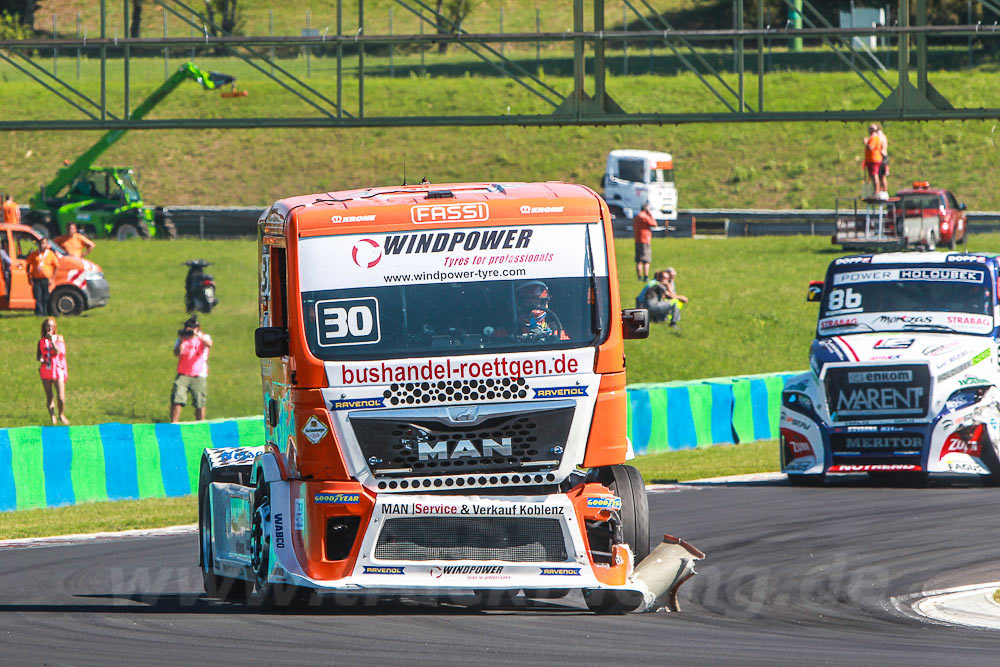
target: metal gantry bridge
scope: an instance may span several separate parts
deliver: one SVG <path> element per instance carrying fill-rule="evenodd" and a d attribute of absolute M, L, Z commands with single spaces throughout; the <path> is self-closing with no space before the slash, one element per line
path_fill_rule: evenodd
<path fill-rule="evenodd" d="M 307 127 L 500 126 L 667 124 L 706 122 L 929 120 L 1000 118 L 1000 108 L 958 108 L 932 85 L 928 71 L 928 38 L 947 36 L 986 41 L 1000 39 L 996 25 L 927 25 L 926 0 L 913 0 L 916 20 L 910 26 L 911 0 L 898 0 L 899 24 L 855 28 L 834 27 L 808 0 L 785 0 L 790 10 L 800 11 L 802 28 L 767 26 L 762 8 L 756 12 L 756 28 L 744 29 L 743 0 L 733 0 L 735 30 L 677 30 L 646 0 L 622 0 L 625 14 L 643 29 L 605 30 L 605 0 L 572 0 L 573 26 L 565 32 L 471 33 L 441 17 L 424 0 L 396 0 L 396 6 L 416 18 L 421 30 L 414 34 L 368 34 L 365 30 L 365 1 L 357 0 L 357 15 L 348 17 L 337 0 L 335 33 L 308 31 L 299 36 L 228 36 L 189 0 L 153 0 L 169 16 L 190 28 L 188 37 L 130 38 L 108 35 L 106 0 L 100 0 L 100 30 L 97 38 L 0 40 L 0 63 L 38 84 L 65 104 L 66 118 L 10 118 L 10 105 L 0 105 L 0 130 Z M 148 53 L 160 49 L 222 52 L 278 86 L 301 106 L 301 114 L 270 117 L 207 117 L 133 118 L 131 106 L 134 52 Z M 385 75 L 366 61 L 366 53 L 410 45 L 421 53 L 439 43 L 453 44 L 467 52 L 469 61 L 509 79 L 542 110 L 530 113 L 393 115 L 366 107 L 365 84 L 374 76 Z M 871 104 L 847 109 L 788 109 L 788 99 L 777 105 L 767 95 L 765 58 L 770 47 L 805 39 L 819 44 L 863 85 Z M 708 94 L 700 109 L 678 112 L 668 108 L 631 111 L 609 94 L 609 51 L 628 46 L 666 52 L 694 75 Z M 504 51 L 505 44 L 565 44 L 562 68 L 573 75 L 562 80 L 531 71 L 531 64 Z M 48 65 L 41 53 L 90 54 L 100 67 L 97 91 L 88 91 Z M 304 76 L 274 51 L 287 48 L 324 49 L 336 63 L 333 74 L 321 78 Z M 894 45 L 895 70 L 888 68 L 865 41 L 873 37 Z M 723 71 L 718 65 L 719 44 L 728 45 L 733 68 Z M 976 0 L 985 10 L 1000 15 L 998 0 Z M 431 95 L 440 79 L 431 76 L 424 83 Z M 127 26 L 130 0 L 122 0 L 123 23 Z M 109 83 L 122 94 L 109 102 Z M 122 79 L 111 79 L 108 70 L 121 71 Z M 669 88 L 672 77 L 662 76 L 663 86 Z"/>

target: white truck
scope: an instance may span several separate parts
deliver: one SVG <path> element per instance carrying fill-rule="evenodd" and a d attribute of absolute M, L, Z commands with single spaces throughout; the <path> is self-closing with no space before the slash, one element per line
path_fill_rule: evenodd
<path fill-rule="evenodd" d="M 605 174 L 602 178 L 603 195 L 614 217 L 632 218 L 647 200 L 650 204 L 653 217 L 659 222 L 677 220 L 677 191 L 674 179 L 673 159 L 669 153 L 629 149 L 613 150 L 608 155 Z"/>
<path fill-rule="evenodd" d="M 821 302 L 815 338 L 810 349 L 810 371 L 791 379 L 784 388 L 780 420 L 781 468 L 793 485 L 820 485 L 828 474 L 865 473 L 878 480 L 923 481 L 932 473 L 977 476 L 987 485 L 1000 484 L 1000 367 L 998 363 L 998 257 L 991 253 L 894 253 L 841 257 L 832 262 L 823 283 L 811 283 L 809 300 Z"/>

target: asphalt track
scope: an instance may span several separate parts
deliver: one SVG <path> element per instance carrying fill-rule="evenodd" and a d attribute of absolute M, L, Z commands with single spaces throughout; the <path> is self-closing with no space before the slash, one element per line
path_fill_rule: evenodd
<path fill-rule="evenodd" d="M 516 609 L 478 611 L 456 606 L 397 601 L 376 606 L 324 607 L 296 612 L 259 612 L 202 598 L 196 534 L 2 550 L 0 554 L 0 653 L 4 664 L 303 664 L 372 665 L 770 665 L 1000 665 L 1000 632 L 930 624 L 896 611 L 889 598 L 998 579 L 997 511 L 1000 489 L 940 484 L 921 489 L 877 487 L 851 480 L 816 489 L 791 488 L 783 481 L 687 485 L 650 494 L 652 529 L 685 537 L 708 553 L 698 576 L 681 590 L 682 613 L 598 616 L 586 612 L 579 597 L 532 604 L 518 597 Z"/>

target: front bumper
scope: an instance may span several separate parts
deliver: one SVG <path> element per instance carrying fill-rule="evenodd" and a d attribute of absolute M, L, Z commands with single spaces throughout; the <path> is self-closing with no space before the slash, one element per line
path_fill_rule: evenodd
<path fill-rule="evenodd" d="M 270 483 L 269 528 L 270 540 L 268 581 L 322 590 L 397 593 L 431 593 L 493 589 L 612 589 L 644 592 L 642 585 L 629 580 L 634 568 L 632 553 L 625 545 L 615 545 L 607 559 L 591 553 L 586 535 L 587 521 L 609 520 L 616 498 L 599 485 L 586 483 L 568 493 L 539 496 L 468 496 L 373 494 L 357 483 L 279 482 Z M 241 577 L 249 563 L 247 544 L 252 516 L 249 489 L 232 484 L 212 483 L 215 571 Z"/>
<path fill-rule="evenodd" d="M 91 279 L 87 280 L 84 292 L 87 298 L 86 307 L 89 308 L 101 307 L 108 304 L 110 296 L 110 289 L 107 280 L 103 277 L 96 279 Z"/>

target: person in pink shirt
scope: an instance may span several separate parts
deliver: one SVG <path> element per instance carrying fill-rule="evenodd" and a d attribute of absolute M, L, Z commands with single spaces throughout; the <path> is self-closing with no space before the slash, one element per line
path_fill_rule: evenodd
<path fill-rule="evenodd" d="M 57 324 L 55 318 L 47 317 L 41 324 L 41 336 L 36 349 L 36 358 L 40 363 L 39 373 L 46 396 L 48 409 L 52 424 L 57 424 L 56 404 L 58 403 L 58 419 L 64 424 L 70 424 L 64 413 L 65 405 L 65 384 L 68 377 L 65 342 L 63 337 L 57 333 Z"/>
<path fill-rule="evenodd" d="M 178 359 L 176 376 L 171 393 L 171 423 L 179 422 L 182 409 L 186 404 L 190 392 L 196 420 L 205 420 L 207 395 L 208 359 L 213 342 L 211 337 L 202 331 L 196 316 L 192 316 L 184 324 L 184 328 L 178 331 L 178 337 L 173 347 L 174 354 Z"/>

